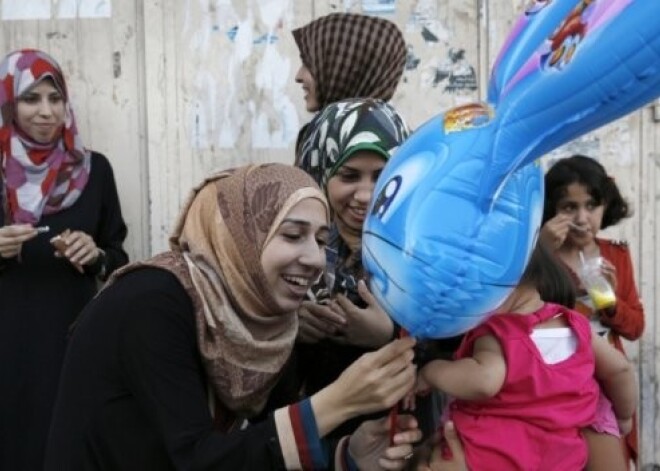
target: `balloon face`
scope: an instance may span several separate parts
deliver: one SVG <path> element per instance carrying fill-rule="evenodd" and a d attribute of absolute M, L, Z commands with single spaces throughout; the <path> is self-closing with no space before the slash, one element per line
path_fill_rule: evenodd
<path fill-rule="evenodd" d="M 484 157 L 490 152 L 489 126 L 463 130 L 454 137 L 444 131 L 455 127 L 441 115 L 425 124 L 401 147 L 379 178 L 363 233 L 363 263 L 369 274 L 370 288 L 385 310 L 414 336 L 427 338 L 449 337 L 463 332 L 477 325 L 509 294 L 525 268 L 542 217 L 543 185 L 542 168 L 536 164 L 528 165 L 512 175 L 503 186 L 495 202 L 480 198 L 480 183 L 486 170 Z"/>

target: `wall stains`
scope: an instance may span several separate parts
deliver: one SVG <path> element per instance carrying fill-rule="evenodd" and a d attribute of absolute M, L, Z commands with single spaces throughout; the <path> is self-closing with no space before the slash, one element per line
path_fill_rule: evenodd
<path fill-rule="evenodd" d="M 445 91 L 451 93 L 458 93 L 473 92 L 477 90 L 478 86 L 475 68 L 465 60 L 465 49 L 459 49 L 455 50 L 450 48 L 447 54 L 448 60 L 436 70 L 436 80 L 434 80 L 435 87 L 446 80 Z"/>
<path fill-rule="evenodd" d="M 115 51 L 112 55 L 113 63 L 113 75 L 115 79 L 119 78 L 121 75 L 121 54 L 119 51 Z"/>
<path fill-rule="evenodd" d="M 273 33 L 269 32 L 262 34 L 253 40 L 252 43 L 256 45 L 271 44 L 275 43 L 279 39 L 277 35 Z M 238 25 L 232 27 L 225 33 L 227 37 L 230 41 L 234 42 L 238 33 L 239 27 Z M 218 31 L 219 27 L 215 24 L 213 27 L 213 31 Z"/>
<path fill-rule="evenodd" d="M 66 39 L 68 34 L 57 31 L 52 32 L 46 33 L 46 38 L 50 40 L 57 39 Z"/>
<path fill-rule="evenodd" d="M 438 37 L 425 26 L 422 29 L 421 34 L 423 39 L 428 43 L 435 43 L 439 42 L 439 41 Z"/>
<path fill-rule="evenodd" d="M 408 43 L 407 50 L 405 70 L 410 71 L 415 70 L 420 63 L 421 59 L 415 55 L 414 47 Z"/>

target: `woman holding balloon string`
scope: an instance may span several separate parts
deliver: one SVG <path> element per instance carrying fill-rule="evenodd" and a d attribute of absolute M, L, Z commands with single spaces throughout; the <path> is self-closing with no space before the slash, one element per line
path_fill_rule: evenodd
<path fill-rule="evenodd" d="M 559 161 L 550 168 L 545 177 L 546 198 L 541 238 L 554 249 L 557 256 L 569 270 L 578 288 L 578 298 L 576 309 L 589 317 L 595 331 L 603 335 L 620 351 L 625 353 L 621 338 L 636 340 L 641 336 L 644 328 L 644 312 L 635 281 L 630 252 L 626 244 L 597 237 L 600 230 L 614 225 L 632 214 L 628 205 L 623 198 L 613 178 L 608 176 L 603 166 L 594 159 L 579 154 Z M 616 303 L 606 309 L 598 309 L 587 293 L 581 276 L 583 260 L 599 257 L 601 272 L 613 289 L 616 296 Z M 612 437 L 598 435 L 593 438 L 601 444 L 593 454 L 594 459 L 602 458 L 604 463 L 611 462 L 606 456 L 617 448 L 612 446 Z M 636 428 L 633 424 L 632 432 L 625 436 L 625 451 L 630 460 L 637 461 L 637 439 Z"/>
<path fill-rule="evenodd" d="M 323 469 L 360 469 L 401 469 L 419 435 L 412 417 L 399 417 L 399 430 L 390 446 L 387 421 L 365 422 L 349 437 L 330 442 L 326 435 L 343 421 L 358 414 L 389 407 L 414 385 L 413 339 L 399 339 L 359 359 L 331 385 L 305 400 L 278 394 L 277 382 L 287 382 L 289 358 L 299 325 L 295 311 L 324 266 L 324 248 L 328 235 L 328 210 L 325 198 L 311 178 L 300 169 L 278 163 L 246 166 L 214 174 L 192 192 L 170 240 L 171 250 L 117 271 L 97 297 L 88 304 L 72 334 L 65 361 L 46 454 L 46 470 L 118 469 L 125 470 L 196 469 L 214 470 Z"/>

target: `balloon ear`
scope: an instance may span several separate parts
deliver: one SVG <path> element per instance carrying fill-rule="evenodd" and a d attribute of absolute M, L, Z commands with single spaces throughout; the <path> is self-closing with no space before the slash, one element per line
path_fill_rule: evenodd
<path fill-rule="evenodd" d="M 490 89 L 499 102 L 496 109 L 498 128 L 494 137 L 491 167 L 483 189 L 485 195 L 494 195 L 512 172 L 565 143 L 631 112 L 660 95 L 660 21 L 650 20 L 660 15 L 660 3 L 656 0 L 554 0 L 531 17 L 521 19 L 517 24 L 524 26 L 512 32 L 494 69 Z M 562 14 L 563 18 L 557 26 L 557 17 Z"/>
<path fill-rule="evenodd" d="M 492 68 L 488 91 L 488 102 L 492 104 L 499 103 L 502 92 L 520 69 L 547 40 L 563 21 L 579 0 L 536 0 L 529 3 L 509 34 Z"/>

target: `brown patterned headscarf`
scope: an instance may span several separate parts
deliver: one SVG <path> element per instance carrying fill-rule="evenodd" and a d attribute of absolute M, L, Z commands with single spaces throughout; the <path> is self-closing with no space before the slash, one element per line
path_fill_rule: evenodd
<path fill-rule="evenodd" d="M 402 76 L 406 60 L 406 46 L 402 33 L 394 23 L 382 18 L 350 13 L 333 13 L 317 19 L 300 28 L 294 29 L 292 33 L 299 49 L 303 64 L 308 67 L 316 82 L 317 98 L 321 107 L 345 98 L 377 98 L 387 101 L 391 99 Z"/>
<path fill-rule="evenodd" d="M 296 312 L 283 313 L 278 310 L 261 264 L 262 252 L 292 207 L 303 199 L 315 198 L 322 202 L 328 212 L 326 200 L 314 181 L 302 170 L 284 164 L 262 164 L 247 166 L 225 171 L 212 176 L 194 189 L 179 218 L 170 240 L 171 251 L 118 271 L 113 278 L 139 266 L 155 266 L 169 270 L 176 275 L 192 299 L 195 311 L 199 349 L 212 391 L 224 406 L 241 416 L 252 416 L 262 409 L 293 347 L 298 328 Z"/>

